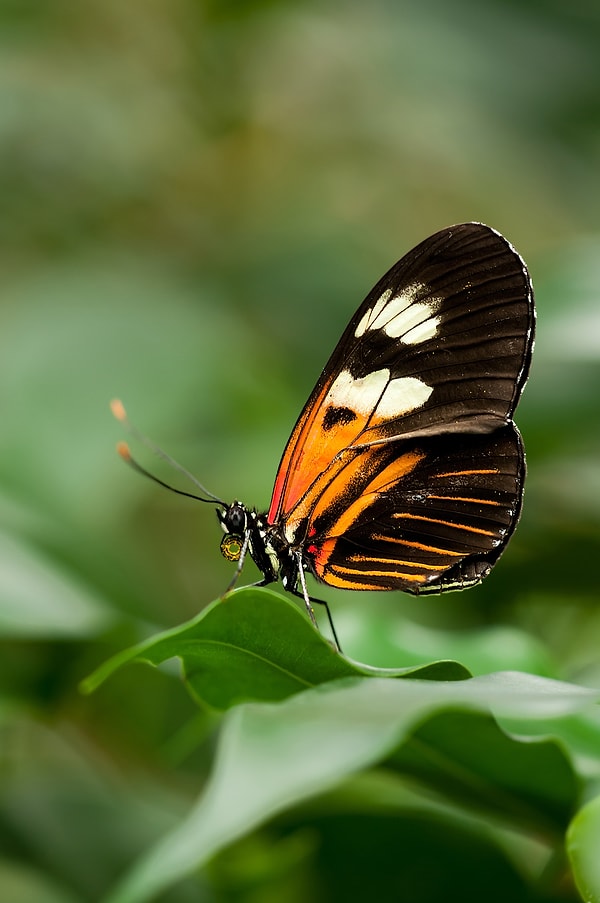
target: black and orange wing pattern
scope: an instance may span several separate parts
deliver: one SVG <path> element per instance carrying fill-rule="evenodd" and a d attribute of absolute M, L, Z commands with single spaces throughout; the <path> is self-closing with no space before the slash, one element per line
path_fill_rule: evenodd
<path fill-rule="evenodd" d="M 425 240 L 394 265 L 371 291 L 350 322 L 297 421 L 278 470 L 267 522 L 289 549 L 301 551 L 303 565 L 326 584 L 348 589 L 399 589 L 415 593 L 471 586 L 485 577 L 503 550 L 519 518 L 525 472 L 523 445 L 512 416 L 527 377 L 533 345 L 535 316 L 531 283 L 524 261 L 500 234 L 483 224 L 470 223 L 447 228 Z"/>

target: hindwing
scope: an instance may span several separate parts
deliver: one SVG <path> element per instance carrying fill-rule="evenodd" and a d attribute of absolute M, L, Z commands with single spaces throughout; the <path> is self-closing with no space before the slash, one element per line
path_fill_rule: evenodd
<path fill-rule="evenodd" d="M 305 559 L 314 574 L 325 583 L 347 589 L 398 589 L 417 594 L 472 585 L 481 581 L 499 557 L 513 530 L 520 511 L 524 473 L 524 457 L 520 436 L 512 424 L 488 434 L 429 436 L 402 442 L 366 447 L 337 475 L 324 495 L 314 504 L 306 521 Z"/>

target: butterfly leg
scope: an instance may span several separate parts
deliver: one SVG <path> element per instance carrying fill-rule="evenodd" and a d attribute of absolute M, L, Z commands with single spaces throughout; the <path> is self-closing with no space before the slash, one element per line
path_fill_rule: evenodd
<path fill-rule="evenodd" d="M 315 598 L 309 595 L 306 584 L 304 569 L 299 553 L 296 557 L 298 573 L 298 577 L 301 587 L 301 592 L 297 586 L 291 589 L 292 593 L 298 597 L 303 599 L 309 616 L 314 626 L 318 629 L 318 625 L 315 616 L 313 608 L 311 603 L 322 605 L 325 609 L 337 652 L 341 653 L 342 651 L 337 635 L 328 603 L 326 601 Z"/>
<path fill-rule="evenodd" d="M 223 595 L 227 595 L 235 586 L 242 571 L 245 559 L 249 549 L 251 531 L 247 529 L 244 534 L 243 541 L 240 550 L 236 568 L 232 578 L 229 583 Z"/>
<path fill-rule="evenodd" d="M 225 556 L 230 560 L 237 560 L 237 565 L 233 576 L 221 597 L 226 596 L 236 585 L 244 565 L 246 557 L 248 553 L 252 554 L 252 527 L 249 527 L 244 533 L 239 550 L 235 558 L 230 555 Z M 268 586 L 276 581 L 276 575 L 267 569 L 263 569 L 263 579 L 244 586 L 244 588 L 259 587 Z"/>

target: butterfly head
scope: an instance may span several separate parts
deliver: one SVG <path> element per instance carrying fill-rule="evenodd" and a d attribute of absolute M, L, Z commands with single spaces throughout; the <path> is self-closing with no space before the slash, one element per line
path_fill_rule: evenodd
<path fill-rule="evenodd" d="M 218 519 L 224 532 L 240 536 L 243 536 L 248 527 L 249 515 L 245 505 L 235 500 L 231 505 L 225 505 L 221 508 L 216 509 Z"/>
<path fill-rule="evenodd" d="M 286 574 L 295 573 L 295 563 L 285 543 L 273 533 L 265 514 L 259 514 L 253 509 L 249 509 L 237 500 L 230 505 L 224 505 L 216 510 L 219 522 L 225 534 L 221 541 L 220 548 L 222 555 L 229 561 L 238 563 L 235 579 L 240 572 L 247 552 L 262 574 L 263 579 L 261 585 L 268 585 Z"/>
<path fill-rule="evenodd" d="M 239 502 L 235 501 L 230 505 L 216 509 L 218 520 L 225 534 L 220 545 L 222 555 L 229 561 L 239 561 L 241 554 L 245 535 L 248 529 L 249 516 L 246 507 Z"/>

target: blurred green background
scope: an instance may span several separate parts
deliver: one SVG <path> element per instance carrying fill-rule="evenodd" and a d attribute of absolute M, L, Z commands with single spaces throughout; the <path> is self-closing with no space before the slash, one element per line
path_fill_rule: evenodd
<path fill-rule="evenodd" d="M 80 697 L 77 682 L 114 650 L 194 615 L 227 586 L 232 567 L 219 556 L 220 534 L 212 508 L 173 496 L 128 472 L 113 451 L 123 431 L 110 418 L 108 400 L 122 396 L 133 420 L 217 494 L 266 509 L 280 454 L 296 416 L 350 315 L 383 272 L 411 246 L 441 227 L 470 219 L 490 223 L 509 238 L 530 266 L 537 296 L 539 330 L 533 369 L 517 419 L 527 444 L 529 473 L 523 519 L 499 567 L 480 588 L 440 599 L 326 592 L 347 654 L 382 667 L 457 655 L 476 672 L 516 666 L 596 686 L 599 681 L 600 452 L 600 8 L 592 4 L 463 0 L 311 2 L 5 0 L 0 6 L 0 482 L 0 896 L 15 903 L 97 901 L 148 844 L 177 822 L 201 789 L 214 751 L 213 715 L 198 712 L 172 671 L 129 668 L 91 698 Z M 164 900 L 229 899 L 224 863 L 210 882 L 181 886 Z M 177 479 L 142 450 L 140 458 L 165 479 Z"/>

